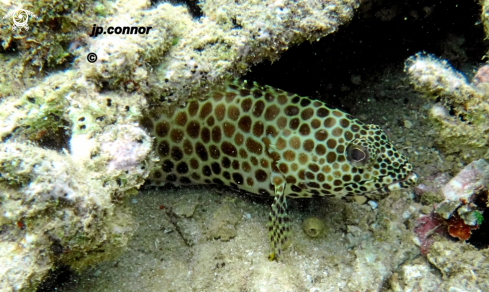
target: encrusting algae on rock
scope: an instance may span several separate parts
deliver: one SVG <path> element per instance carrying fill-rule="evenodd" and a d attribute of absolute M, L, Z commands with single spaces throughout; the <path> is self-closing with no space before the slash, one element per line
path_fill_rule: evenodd
<path fill-rule="evenodd" d="M 191 100 L 185 108 L 177 108 L 172 114 L 163 114 L 157 110 L 150 111 L 141 121 L 141 125 L 151 132 L 155 139 L 156 151 L 160 157 L 160 165 L 149 178 L 153 186 L 168 183 L 176 185 L 209 184 L 223 185 L 261 195 L 275 197 L 269 222 L 269 235 L 273 252 L 270 259 L 278 257 L 287 243 L 290 231 L 287 211 L 286 196 L 295 198 L 364 196 L 396 190 L 414 185 L 418 178 L 412 171 L 412 166 L 403 155 L 396 150 L 380 127 L 363 123 L 349 115 L 335 109 L 328 109 L 323 103 L 267 86 L 260 86 L 253 82 L 241 81 L 231 81 L 212 91 L 203 101 Z"/>

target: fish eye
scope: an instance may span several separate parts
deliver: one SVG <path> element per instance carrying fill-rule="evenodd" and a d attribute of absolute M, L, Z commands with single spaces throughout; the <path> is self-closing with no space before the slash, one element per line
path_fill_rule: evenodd
<path fill-rule="evenodd" d="M 366 155 L 361 149 L 353 148 L 350 153 L 350 155 L 351 159 L 358 162 L 364 160 L 366 156 Z"/>
<path fill-rule="evenodd" d="M 367 148 L 361 145 L 349 144 L 346 150 L 346 152 L 348 161 L 354 166 L 359 167 L 359 166 L 363 166 L 367 164 L 369 160 L 369 153 Z"/>

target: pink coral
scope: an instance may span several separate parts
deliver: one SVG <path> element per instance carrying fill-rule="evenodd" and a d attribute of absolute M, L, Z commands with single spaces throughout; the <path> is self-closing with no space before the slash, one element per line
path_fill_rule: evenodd
<path fill-rule="evenodd" d="M 481 67 L 480 67 L 477 72 L 472 82 L 475 85 L 477 85 L 481 83 L 489 83 L 489 65 L 485 65 Z"/>
<path fill-rule="evenodd" d="M 427 215 L 423 215 L 419 217 L 413 230 L 419 239 L 421 252 L 423 255 L 427 255 L 430 246 L 434 243 L 434 239 L 430 236 L 436 233 L 441 234 L 446 234 L 446 228 L 444 222 L 445 221 L 433 212 L 431 213 Z"/>

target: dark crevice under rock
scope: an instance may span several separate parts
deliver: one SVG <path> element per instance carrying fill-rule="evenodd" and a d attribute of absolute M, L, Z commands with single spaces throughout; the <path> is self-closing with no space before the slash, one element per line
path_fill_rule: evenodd
<path fill-rule="evenodd" d="M 355 16 L 349 24 L 343 26 L 335 33 L 327 36 L 315 43 L 306 43 L 293 47 L 283 54 L 280 60 L 273 63 L 267 62 L 256 65 L 244 78 L 323 101 L 332 107 L 342 107 L 338 100 L 349 93 L 343 89 L 345 84 L 352 91 L 365 84 L 356 85 L 351 82 L 352 75 L 360 76 L 363 81 L 372 82 L 382 74 L 387 67 L 403 68 L 403 64 L 408 57 L 422 51 L 447 60 L 459 71 L 464 64 L 480 64 L 483 56 L 487 51 L 489 42 L 484 40 L 485 36 L 480 20 L 481 6 L 475 1 L 400 1 L 390 0 L 376 1 L 370 0 L 362 3 Z"/>

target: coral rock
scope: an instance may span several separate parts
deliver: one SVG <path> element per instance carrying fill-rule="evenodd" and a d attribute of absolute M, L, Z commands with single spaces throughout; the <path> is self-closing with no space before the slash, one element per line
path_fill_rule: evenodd
<path fill-rule="evenodd" d="M 458 214 L 465 220 L 467 218 L 473 208 L 470 204 L 475 198 L 474 194 L 476 190 L 486 185 L 489 181 L 489 165 L 485 160 L 481 159 L 469 164 L 452 179 L 448 184 L 444 186 L 442 190 L 445 200 L 436 207 L 436 213 L 440 214 L 444 219 L 449 219 L 452 214 L 455 210 L 463 205 L 464 208 L 460 208 Z M 475 222 L 465 222 L 466 224 L 475 225 Z"/>
<path fill-rule="evenodd" d="M 430 111 L 430 117 L 435 130 L 438 134 L 434 143 L 446 154 L 455 153 L 467 162 L 480 158 L 489 158 L 489 136 L 484 133 L 489 133 L 489 122 L 487 118 L 489 114 L 488 86 L 481 87 L 467 82 L 466 77 L 452 68 L 446 61 L 437 59 L 430 55 L 417 54 L 406 61 L 405 69 L 415 89 L 430 99 L 437 101 Z M 478 75 L 482 79 L 482 72 Z"/>

